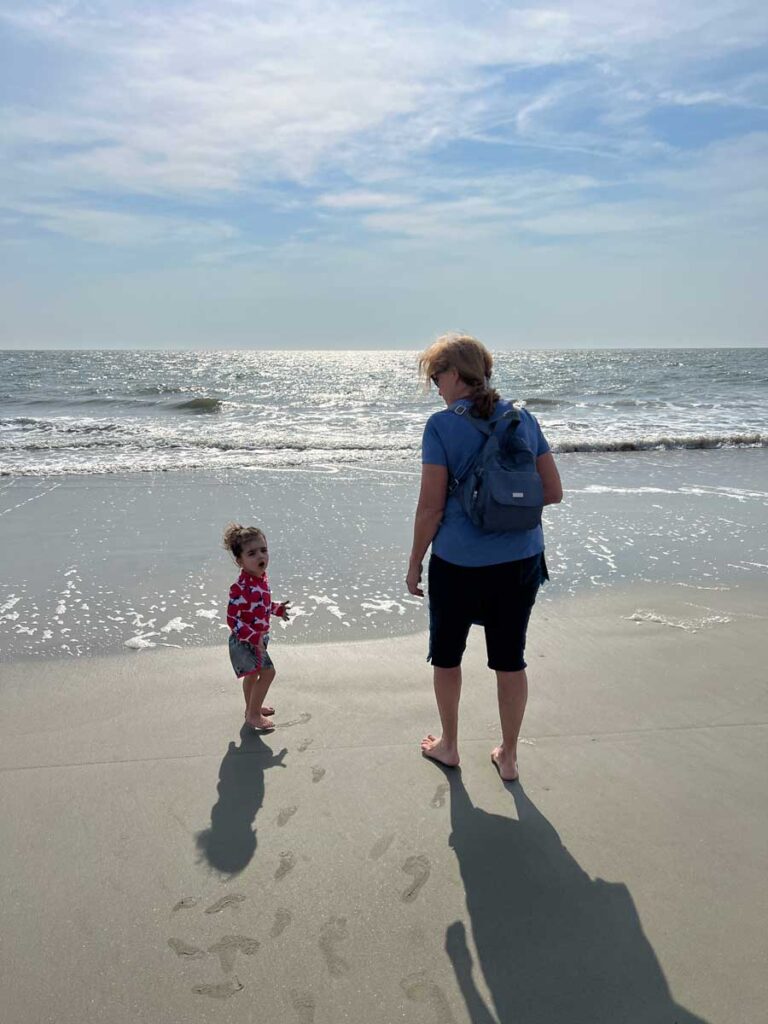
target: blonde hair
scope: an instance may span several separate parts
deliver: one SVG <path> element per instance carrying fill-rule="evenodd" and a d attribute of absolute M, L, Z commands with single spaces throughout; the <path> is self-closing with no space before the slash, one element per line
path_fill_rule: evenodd
<path fill-rule="evenodd" d="M 245 526 L 235 523 L 231 523 L 225 529 L 223 536 L 223 545 L 225 549 L 229 550 L 235 559 L 239 559 L 243 549 L 249 540 L 260 538 L 266 542 L 266 537 L 264 533 L 260 528 L 253 526 Z"/>
<path fill-rule="evenodd" d="M 492 355 L 479 340 L 470 335 L 457 332 L 451 332 L 440 337 L 419 356 L 419 374 L 428 390 L 431 376 L 448 369 L 455 369 L 463 382 L 470 388 L 474 414 L 483 419 L 489 419 L 500 396 L 490 385 L 493 363 Z"/>

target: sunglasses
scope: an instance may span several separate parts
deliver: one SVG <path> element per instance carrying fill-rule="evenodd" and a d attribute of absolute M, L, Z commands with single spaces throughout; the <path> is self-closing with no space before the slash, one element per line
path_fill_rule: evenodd
<path fill-rule="evenodd" d="M 430 379 L 435 387 L 439 387 L 439 378 L 443 373 L 447 372 L 447 368 L 443 368 L 430 375 Z"/>

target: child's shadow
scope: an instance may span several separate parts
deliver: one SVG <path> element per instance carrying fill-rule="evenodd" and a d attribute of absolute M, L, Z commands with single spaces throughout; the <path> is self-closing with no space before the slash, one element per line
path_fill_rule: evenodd
<path fill-rule="evenodd" d="M 257 843 L 254 822 L 264 798 L 264 771 L 277 765 L 282 767 L 287 748 L 275 755 L 259 736 L 243 726 L 240 733 L 240 747 L 231 741 L 219 769 L 218 799 L 211 811 L 211 826 L 196 835 L 196 844 L 201 855 L 216 871 L 231 875 L 241 872 L 248 864 L 254 855 Z"/>
<path fill-rule="evenodd" d="M 590 878 L 563 845 L 557 832 L 528 798 L 519 782 L 509 787 L 518 812 L 518 820 L 485 812 L 472 804 L 458 771 L 446 773 L 451 791 L 451 845 L 458 858 L 479 965 L 492 998 L 493 1010 L 486 1004 L 473 978 L 473 963 L 463 923 L 457 921 L 446 930 L 446 948 L 473 1024 L 593 1024 L 607 1022 L 706 1024 L 703 1020 L 676 1004 L 626 885 Z"/>

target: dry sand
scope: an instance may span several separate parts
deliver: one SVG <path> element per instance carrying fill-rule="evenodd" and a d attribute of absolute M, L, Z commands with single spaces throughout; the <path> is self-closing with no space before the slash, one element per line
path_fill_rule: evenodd
<path fill-rule="evenodd" d="M 758 1024 L 766 1007 L 766 695 L 764 658 L 768 600 L 743 590 L 639 589 L 538 608 L 529 640 L 531 699 L 524 728 L 520 784 L 502 785 L 488 758 L 497 735 L 493 685 L 479 632 L 471 637 L 462 707 L 462 771 L 444 772 L 418 755 L 418 739 L 437 725 L 423 637 L 349 644 L 275 647 L 277 732 L 259 737 L 241 732 L 242 701 L 223 646 L 199 650 L 135 652 L 119 657 L 5 665 L 0 689 L 4 906 L 0 1003 L 7 1024 L 270 1021 L 291 1024 L 433 1024 Z"/>

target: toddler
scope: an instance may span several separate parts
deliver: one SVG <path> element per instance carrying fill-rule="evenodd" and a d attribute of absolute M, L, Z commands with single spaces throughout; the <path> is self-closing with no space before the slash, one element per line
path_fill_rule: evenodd
<path fill-rule="evenodd" d="M 224 532 L 223 542 L 241 569 L 238 579 L 230 588 L 227 616 L 227 623 L 231 631 L 229 642 L 230 659 L 237 677 L 242 679 L 246 707 L 245 722 L 258 733 L 272 731 L 275 727 L 271 717 L 274 713 L 274 708 L 262 705 L 276 672 L 267 650 L 269 638 L 270 618 L 273 614 L 287 620 L 290 602 L 276 603 L 272 601 L 266 570 L 269 559 L 266 537 L 259 528 L 231 524 Z"/>

